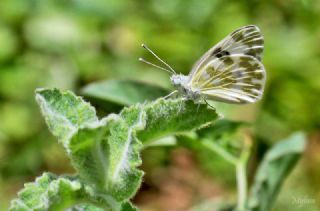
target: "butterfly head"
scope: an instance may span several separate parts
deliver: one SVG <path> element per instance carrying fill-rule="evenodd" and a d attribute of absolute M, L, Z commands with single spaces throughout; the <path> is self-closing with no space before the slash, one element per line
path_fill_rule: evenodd
<path fill-rule="evenodd" d="M 185 87 L 186 83 L 187 85 L 188 78 L 187 76 L 180 74 L 173 74 L 170 78 L 171 81 L 174 86 L 178 88 L 183 87 Z"/>

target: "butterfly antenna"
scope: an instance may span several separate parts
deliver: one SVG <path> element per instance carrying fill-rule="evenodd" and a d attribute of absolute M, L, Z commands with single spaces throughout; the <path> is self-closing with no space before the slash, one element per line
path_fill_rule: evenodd
<path fill-rule="evenodd" d="M 177 74 L 176 73 L 172 67 L 165 62 L 158 56 L 149 48 L 144 44 L 141 45 L 141 46 L 148 51 L 156 58 L 163 64 L 170 69 L 173 74 Z"/>
<path fill-rule="evenodd" d="M 160 66 L 154 64 L 142 58 L 139 58 L 139 62 L 140 61 L 147 64 L 159 69 L 163 70 L 170 73 L 171 75 L 172 73 L 173 72 L 169 70 Z"/>

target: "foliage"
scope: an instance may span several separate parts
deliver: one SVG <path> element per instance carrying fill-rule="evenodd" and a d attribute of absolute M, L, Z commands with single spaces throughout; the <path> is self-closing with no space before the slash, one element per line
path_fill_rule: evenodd
<path fill-rule="evenodd" d="M 143 83 L 138 81 L 118 80 L 107 80 L 90 84 L 82 89 L 82 93 L 85 97 L 89 97 L 93 101 L 103 102 L 104 107 L 108 107 L 111 103 L 119 104 L 123 106 L 133 105 L 133 104 L 142 102 L 147 101 L 154 100 L 162 96 L 164 96 L 169 93 L 166 89 L 150 84 Z"/>
<path fill-rule="evenodd" d="M 265 156 L 256 174 L 254 184 L 253 184 L 251 196 L 249 200 L 249 207 L 253 210 L 266 211 L 271 209 L 274 202 L 276 198 L 282 184 L 287 176 L 295 165 L 301 155 L 305 149 L 305 136 L 301 133 L 296 133 L 289 137 L 289 138 L 278 143 L 269 150 Z"/>
<path fill-rule="evenodd" d="M 239 194 L 237 209 L 241 210 L 245 209 L 247 203 L 246 167 L 250 150 L 247 146 L 237 147 L 241 154 L 234 154 L 234 148 L 230 147 L 232 136 L 243 123 L 224 120 L 212 125 L 213 121 L 217 119 L 218 115 L 215 110 L 207 109 L 205 104 L 199 107 L 192 102 L 186 102 L 182 99 L 172 100 L 159 99 L 153 102 L 141 104 L 136 104 L 124 109 L 118 114 L 111 114 L 99 120 L 93 107 L 81 98 L 68 91 L 63 92 L 57 89 L 37 89 L 36 98 L 50 130 L 53 134 L 64 147 L 68 156 L 77 172 L 75 176 L 57 176 L 48 172 L 37 178 L 35 182 L 26 184 L 24 189 L 18 193 L 18 198 L 11 202 L 11 210 L 62 210 L 68 208 L 72 210 L 82 209 L 89 210 L 99 210 L 104 209 L 115 210 L 137 210 L 129 201 L 136 193 L 140 186 L 144 172 L 138 168 L 142 161 L 140 155 L 143 145 L 147 145 L 158 139 L 177 134 L 190 134 L 190 131 L 197 129 L 195 139 L 205 147 L 219 154 L 236 167 Z M 304 139 L 300 133 L 278 144 L 268 152 L 258 171 L 249 202 L 250 210 L 269 210 L 284 179 L 296 162 L 300 154 L 304 149 Z"/>
<path fill-rule="evenodd" d="M 2 0 L 0 6 L 0 194 L 0 210 L 7 210 L 9 202 L 23 185 L 45 171 L 53 172 L 58 175 L 62 173 L 74 173 L 74 168 L 70 165 L 61 145 L 50 134 L 34 101 L 34 90 L 39 87 L 54 87 L 64 90 L 71 90 L 79 95 L 83 95 L 96 108 L 98 116 L 102 117 L 112 112 L 119 113 L 123 106 L 150 101 L 165 95 L 170 86 L 167 74 L 136 61 L 140 56 L 154 62 L 153 58 L 139 47 L 141 43 L 145 43 L 178 72 L 187 74 L 195 61 L 208 49 L 233 30 L 243 25 L 254 24 L 260 27 L 265 37 L 265 49 L 263 59 L 267 72 L 267 83 L 262 101 L 254 105 L 240 106 L 221 104 L 217 103 L 213 106 L 229 120 L 238 120 L 250 122 L 251 126 L 249 134 L 254 143 L 253 161 L 259 161 L 270 145 L 274 144 L 296 131 L 306 132 L 309 141 L 306 153 L 293 175 L 289 177 L 284 190 L 280 192 L 280 196 L 290 195 L 293 189 L 297 195 L 314 197 L 320 188 L 319 155 L 319 140 L 320 110 L 317 106 L 320 92 L 319 57 L 319 29 L 320 9 L 316 0 L 274 1 L 201 1 L 165 0 L 160 3 L 155 0 L 132 1 L 128 0 L 93 0 L 89 2 L 85 0 L 64 1 L 54 0 Z M 144 181 L 148 181 L 150 175 L 155 175 L 154 169 L 168 169 L 169 155 L 175 148 L 172 143 L 178 143 L 180 147 L 190 145 L 189 149 L 193 151 L 202 174 L 211 177 L 214 182 L 223 185 L 225 194 L 231 197 L 235 195 L 233 185 L 234 168 L 203 146 L 198 145 L 199 140 L 179 141 L 188 138 L 180 136 L 159 140 L 154 140 L 143 147 L 158 145 L 163 147 L 151 148 L 161 153 L 145 158 L 155 164 L 147 173 Z M 211 145 L 217 144 L 229 147 L 231 155 L 239 155 L 242 144 L 237 137 L 231 144 L 225 139 L 214 142 L 207 140 Z M 151 91 L 142 96 L 139 90 L 146 90 L 140 81 L 164 88 L 164 93 Z M 278 200 L 276 210 L 293 210 L 292 199 L 288 197 L 282 201 Z M 111 89 L 102 87 L 112 85 L 114 79 L 122 79 L 115 82 L 118 86 Z M 319 201 L 311 207 L 304 206 L 303 209 L 319 209 Z M 249 167 L 248 173 L 250 178 L 254 175 L 254 168 Z M 91 83 L 95 88 L 89 93 L 85 92 Z M 142 188 L 141 193 L 149 193 L 149 189 Z M 126 84 L 127 79 L 135 82 Z M 161 156 L 166 157 L 165 161 L 161 161 Z M 138 202 L 144 204 L 147 200 Z"/>
<path fill-rule="evenodd" d="M 140 153 L 142 146 L 142 142 L 149 142 L 159 137 L 183 132 L 198 128 L 208 124 L 217 119 L 218 115 L 214 110 L 208 110 L 205 105 L 200 106 L 197 115 L 193 115 L 197 108 L 195 104 L 181 100 L 166 100 L 160 99 L 154 102 L 145 104 L 137 104 L 122 110 L 120 114 L 111 114 L 99 120 L 95 113 L 95 109 L 89 104 L 69 91 L 63 92 L 56 89 L 37 89 L 36 97 L 50 130 L 64 146 L 79 177 L 70 182 L 67 178 L 59 178 L 46 174 L 39 178 L 34 184 L 26 185 L 25 190 L 19 193 L 20 198 L 12 202 L 12 211 L 24 206 L 34 209 L 40 207 L 48 209 L 62 209 L 68 207 L 72 202 L 75 204 L 92 201 L 112 210 L 120 210 L 136 192 L 140 186 L 143 172 L 136 168 L 141 164 Z M 55 204 L 56 197 L 62 197 L 61 192 L 71 198 L 64 203 Z M 31 195 L 38 200 L 30 199 L 30 193 L 44 194 L 39 203 L 39 197 Z M 53 194 L 48 196 L 47 189 L 52 190 Z M 47 202 L 53 200 L 52 204 Z"/>

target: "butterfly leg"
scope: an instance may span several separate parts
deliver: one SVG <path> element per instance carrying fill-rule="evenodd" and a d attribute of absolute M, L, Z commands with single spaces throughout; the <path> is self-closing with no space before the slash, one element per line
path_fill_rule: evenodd
<path fill-rule="evenodd" d="M 179 91 L 175 90 L 174 91 L 163 97 L 163 99 L 167 99 Z"/>
<path fill-rule="evenodd" d="M 199 102 L 197 108 L 197 114 L 201 105 Z"/>
<path fill-rule="evenodd" d="M 206 99 L 204 99 L 205 103 L 211 108 L 214 110 L 217 110 L 207 102 Z"/>
<path fill-rule="evenodd" d="M 188 98 L 183 97 L 182 96 L 181 101 L 179 105 L 179 109 L 178 112 L 180 113 L 182 109 L 184 101 L 188 100 L 186 99 Z"/>

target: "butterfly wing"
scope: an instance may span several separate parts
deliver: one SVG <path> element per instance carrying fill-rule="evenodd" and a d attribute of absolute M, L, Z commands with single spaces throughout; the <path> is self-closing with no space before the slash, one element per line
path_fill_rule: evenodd
<path fill-rule="evenodd" d="M 228 56 L 224 56 L 219 58 L 214 58 L 203 67 L 196 72 L 191 79 L 188 84 L 193 90 L 196 90 L 208 99 L 230 103 L 242 104 L 247 103 L 252 103 L 260 99 L 263 93 L 266 77 L 266 73 L 263 64 L 255 57 L 247 55 L 232 55 Z"/>
<path fill-rule="evenodd" d="M 202 69 L 207 63 L 216 58 L 221 58 L 222 56 L 226 56 L 230 55 L 239 54 L 248 55 L 254 57 L 261 62 L 264 45 L 264 40 L 259 28 L 254 25 L 249 25 L 240 28 L 230 34 L 224 39 L 216 45 L 210 49 L 196 62 L 191 71 L 189 75 L 190 77 L 198 71 L 196 70 Z"/>

